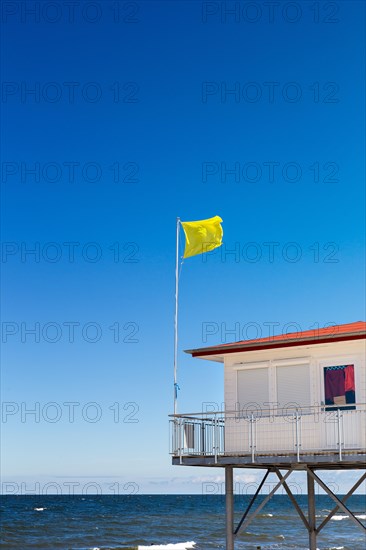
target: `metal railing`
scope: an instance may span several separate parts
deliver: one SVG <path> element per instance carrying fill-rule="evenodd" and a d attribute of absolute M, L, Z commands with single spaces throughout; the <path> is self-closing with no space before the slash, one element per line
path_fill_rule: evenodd
<path fill-rule="evenodd" d="M 337 456 L 337 460 L 342 461 L 344 453 L 366 451 L 366 404 L 355 404 L 343 407 L 335 406 L 289 407 L 279 410 L 241 410 L 171 415 L 170 426 L 171 453 L 174 457 L 193 456 L 213 456 L 216 462 L 219 456 L 250 456 L 253 463 L 258 455 L 288 455 L 295 456 L 297 461 L 301 461 L 301 455 L 308 453 L 327 453 Z"/>

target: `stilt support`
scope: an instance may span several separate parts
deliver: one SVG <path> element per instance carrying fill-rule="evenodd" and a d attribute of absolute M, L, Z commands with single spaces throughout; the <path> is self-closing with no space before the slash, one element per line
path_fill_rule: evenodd
<path fill-rule="evenodd" d="M 349 497 L 353 495 L 354 491 L 361 485 L 366 478 L 366 473 L 361 476 L 361 477 L 354 485 L 347 494 L 342 500 L 343 505 L 346 501 L 347 501 Z M 340 506 L 336 505 L 338 506 L 334 507 L 327 517 L 324 520 L 318 527 L 317 530 L 319 534 L 320 531 L 328 522 L 338 510 Z"/>
<path fill-rule="evenodd" d="M 256 492 L 253 496 L 236 529 L 234 527 L 234 506 L 233 483 L 233 466 L 225 466 L 226 511 L 226 550 L 234 550 L 234 541 L 236 536 L 247 528 L 250 523 L 257 517 L 260 512 L 278 490 L 282 487 L 286 492 L 308 532 L 309 542 L 309 550 L 317 550 L 317 536 L 323 528 L 338 510 L 349 516 L 350 520 L 359 527 L 366 533 L 366 527 L 348 508 L 345 503 L 366 478 L 366 473 L 358 480 L 344 497 L 340 500 L 311 468 L 306 465 L 300 467 L 296 464 L 291 467 L 283 476 L 280 469 L 275 465 L 268 469 L 259 486 Z M 305 515 L 295 497 L 292 493 L 286 479 L 295 471 L 305 471 L 307 476 L 308 508 L 308 517 Z M 315 482 L 333 499 L 336 505 L 317 528 L 316 524 Z M 279 481 L 270 492 L 262 501 L 255 510 L 249 513 L 255 503 L 268 476 L 272 472 L 277 475 Z"/>
<path fill-rule="evenodd" d="M 234 550 L 234 506 L 233 483 L 233 466 L 225 466 L 225 482 L 226 504 L 226 550 Z"/>
<path fill-rule="evenodd" d="M 338 508 L 342 510 L 346 515 L 348 515 L 350 520 L 352 521 L 366 533 L 366 528 L 356 516 L 352 512 L 352 511 L 347 508 L 344 503 L 344 498 L 342 502 L 329 488 L 311 469 L 307 469 L 308 475 L 310 475 L 324 490 L 336 503 Z"/>
<path fill-rule="evenodd" d="M 251 523 L 262 509 L 277 491 L 284 483 L 293 470 L 291 468 L 280 480 L 272 490 L 261 503 L 252 514 L 248 518 L 248 509 L 245 513 L 235 533 L 237 536 L 241 531 L 245 530 L 247 526 Z M 258 494 L 258 490 L 254 498 L 257 498 Z M 251 507 L 253 503 L 253 499 L 249 506 Z"/>
<path fill-rule="evenodd" d="M 309 543 L 309 550 L 316 550 L 317 546 L 316 545 L 316 534 L 317 536 L 316 527 L 315 499 L 315 488 L 314 479 L 308 471 L 307 474 L 308 503 L 308 521 Z"/>
<path fill-rule="evenodd" d="M 270 472 L 268 469 L 260 484 L 256 492 L 253 496 L 247 508 L 234 532 L 235 536 L 240 531 L 241 527 L 247 516 L 251 508 L 256 500 L 258 495 L 259 495 L 262 488 Z"/>

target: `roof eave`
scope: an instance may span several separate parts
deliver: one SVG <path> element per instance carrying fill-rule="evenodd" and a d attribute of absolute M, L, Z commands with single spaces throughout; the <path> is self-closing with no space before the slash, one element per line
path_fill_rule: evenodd
<path fill-rule="evenodd" d="M 361 332 L 343 334 L 324 336 L 316 338 L 312 337 L 295 339 L 291 339 L 278 341 L 274 340 L 265 342 L 253 342 L 249 344 L 240 344 L 236 343 L 232 345 L 229 344 L 222 347 L 216 346 L 204 348 L 200 348 L 189 350 L 185 350 L 185 352 L 190 354 L 194 357 L 212 356 L 213 355 L 217 356 L 232 353 L 255 351 L 278 348 L 283 348 L 307 345 L 312 345 L 336 342 L 362 339 L 366 338 L 366 331 Z"/>

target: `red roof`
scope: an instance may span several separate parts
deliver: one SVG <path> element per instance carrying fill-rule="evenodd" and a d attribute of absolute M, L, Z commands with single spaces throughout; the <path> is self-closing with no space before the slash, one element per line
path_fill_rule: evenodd
<path fill-rule="evenodd" d="M 214 355 L 220 355 L 228 353 L 251 351 L 266 349 L 295 346 L 326 343 L 330 342 L 350 340 L 361 339 L 366 337 L 366 322 L 362 321 L 357 322 L 304 331 L 285 334 L 263 338 L 242 341 L 191 350 L 186 351 L 194 357 Z"/>

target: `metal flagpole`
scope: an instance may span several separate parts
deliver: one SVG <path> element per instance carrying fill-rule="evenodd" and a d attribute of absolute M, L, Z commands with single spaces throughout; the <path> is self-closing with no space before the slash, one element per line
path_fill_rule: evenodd
<path fill-rule="evenodd" d="M 176 235 L 176 260 L 175 283 L 175 309 L 174 332 L 174 414 L 177 414 L 177 394 L 178 390 L 177 377 L 177 369 L 178 347 L 178 307 L 179 275 L 179 234 L 180 218 L 177 218 Z"/>

